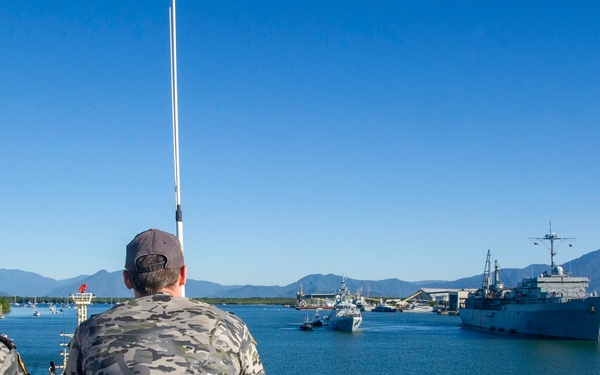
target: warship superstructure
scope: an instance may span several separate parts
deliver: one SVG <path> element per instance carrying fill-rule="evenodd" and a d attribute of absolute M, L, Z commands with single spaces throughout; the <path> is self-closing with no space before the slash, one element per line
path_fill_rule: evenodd
<path fill-rule="evenodd" d="M 496 260 L 492 279 L 490 253 L 488 249 L 482 288 L 469 295 L 460 311 L 461 321 L 465 325 L 496 331 L 550 337 L 592 340 L 599 341 L 600 325 L 600 297 L 595 293 L 588 293 L 589 278 L 585 277 L 575 277 L 569 274 L 554 262 L 555 250 L 565 239 L 552 232 L 550 225 L 550 232 L 543 237 L 533 239 L 550 244 L 551 261 L 550 270 L 536 277 L 526 277 L 513 288 L 505 288 L 500 280 L 498 264 Z"/>

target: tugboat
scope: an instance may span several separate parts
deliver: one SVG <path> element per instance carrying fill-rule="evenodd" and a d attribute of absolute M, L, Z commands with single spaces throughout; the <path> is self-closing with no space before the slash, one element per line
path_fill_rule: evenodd
<path fill-rule="evenodd" d="M 344 275 L 343 277 L 341 286 L 336 295 L 334 307 L 328 318 L 328 324 L 330 328 L 343 331 L 354 331 L 358 329 L 362 322 L 362 316 L 360 311 L 355 304 L 351 303 L 350 293 L 346 285 L 346 279 Z"/>
<path fill-rule="evenodd" d="M 547 271 L 537 277 L 526 277 L 514 288 L 505 288 L 500 281 L 498 263 L 495 261 L 494 280 L 492 284 L 490 254 L 488 250 L 482 288 L 469 295 L 460 311 L 460 318 L 464 325 L 487 329 L 494 331 L 524 334 L 547 337 L 592 340 L 598 341 L 600 337 L 600 299 L 595 292 L 591 295 L 586 292 L 589 282 L 588 277 L 575 277 L 570 275 L 554 262 L 555 250 L 565 240 L 571 238 L 562 238 L 552 232 L 550 224 L 550 232 L 543 237 L 531 239 L 549 243 L 551 258 L 550 273 Z"/>
<path fill-rule="evenodd" d="M 307 314 L 305 322 L 301 325 L 300 324 L 300 329 L 304 331 L 312 331 L 313 329 L 313 325 L 310 321 L 308 316 Z"/>
<path fill-rule="evenodd" d="M 318 308 L 315 312 L 315 314 L 311 323 L 313 327 L 321 327 L 324 325 L 323 322 L 320 317 L 319 313 L 319 309 Z"/>

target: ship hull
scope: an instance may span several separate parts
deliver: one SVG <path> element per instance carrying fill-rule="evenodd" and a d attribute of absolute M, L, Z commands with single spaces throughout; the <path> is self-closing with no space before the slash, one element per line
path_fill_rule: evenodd
<path fill-rule="evenodd" d="M 600 297 L 590 297 L 581 299 L 574 299 L 564 302 L 554 302 L 550 299 L 531 301 L 505 300 L 498 299 L 492 300 L 484 300 L 478 303 L 468 304 L 460 310 L 460 318 L 464 325 L 497 331 L 549 337 L 592 340 L 598 341 L 600 332 Z"/>
<path fill-rule="evenodd" d="M 356 331 L 360 326 L 362 322 L 362 316 L 349 316 L 339 317 L 331 316 L 329 320 L 329 326 L 331 329 L 343 331 Z"/>

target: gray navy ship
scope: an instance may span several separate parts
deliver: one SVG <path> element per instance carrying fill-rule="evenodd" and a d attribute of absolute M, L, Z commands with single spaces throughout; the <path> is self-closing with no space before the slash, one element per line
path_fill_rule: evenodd
<path fill-rule="evenodd" d="M 346 277 L 343 275 L 341 286 L 335 297 L 335 303 L 333 309 L 328 317 L 328 324 L 330 328 L 337 330 L 354 332 L 358 329 L 362 322 L 362 317 L 361 312 L 357 306 L 352 302 L 349 289 L 346 286 Z"/>
<path fill-rule="evenodd" d="M 496 260 L 492 279 L 490 253 L 488 249 L 482 288 L 469 295 L 460 311 L 460 317 L 464 325 L 495 331 L 550 337 L 574 339 L 599 340 L 600 326 L 600 297 L 595 293 L 586 293 L 589 282 L 588 277 L 575 277 L 567 273 L 559 266 L 554 263 L 555 250 L 565 239 L 552 232 L 550 225 L 550 232 L 543 237 L 534 239 L 550 245 L 551 260 L 550 273 L 547 271 L 537 277 L 526 277 L 513 288 L 505 288 L 499 279 L 499 268 Z"/>

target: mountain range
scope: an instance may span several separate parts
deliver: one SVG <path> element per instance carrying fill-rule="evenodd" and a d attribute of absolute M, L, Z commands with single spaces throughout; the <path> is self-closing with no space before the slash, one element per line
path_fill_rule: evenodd
<path fill-rule="evenodd" d="M 111 297 L 116 298 L 133 297 L 133 293 L 124 286 L 121 271 L 110 272 L 102 270 L 92 275 L 83 275 L 68 279 L 58 280 L 27 271 L 0 269 L 0 296 L 34 296 L 65 297 L 78 291 L 80 285 L 84 283 L 88 285 L 88 291 L 99 297 Z M 311 274 L 285 286 L 221 285 L 213 282 L 188 279 L 186 286 L 186 296 L 194 298 L 249 298 L 254 297 L 277 298 L 294 298 L 301 285 L 304 294 L 319 293 L 332 293 L 338 289 L 341 281 L 341 276 L 332 274 Z M 446 288 L 453 289 L 476 288 L 481 286 L 483 274 L 480 274 L 451 281 L 433 280 L 410 282 L 400 280 L 396 278 L 381 280 L 365 280 L 347 279 L 347 287 L 353 291 L 361 290 L 364 296 L 406 297 L 422 288 Z M 589 291 L 600 291 L 600 250 L 596 250 L 571 261 L 561 265 L 567 272 L 577 276 L 585 276 L 590 278 Z M 501 269 L 501 279 L 505 286 L 513 286 L 525 276 L 536 276 L 549 269 L 549 265 L 533 264 L 521 269 Z"/>

